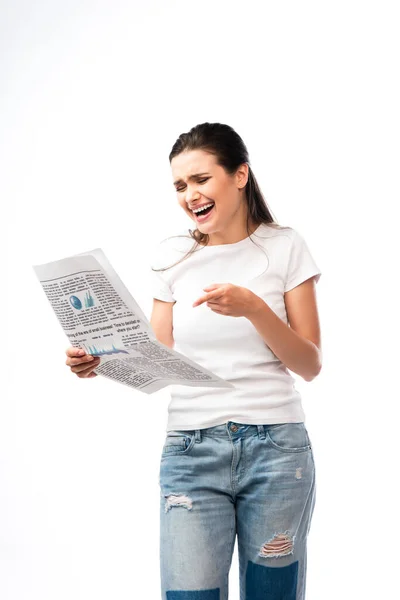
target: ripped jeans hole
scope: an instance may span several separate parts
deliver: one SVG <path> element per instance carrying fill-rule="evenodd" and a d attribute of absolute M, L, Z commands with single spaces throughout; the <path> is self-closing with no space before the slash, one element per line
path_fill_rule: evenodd
<path fill-rule="evenodd" d="M 293 545 L 295 537 L 291 538 L 286 532 L 283 534 L 275 534 L 272 540 L 264 543 L 259 553 L 259 556 L 266 557 L 275 557 L 284 556 L 293 553 Z"/>
<path fill-rule="evenodd" d="M 165 508 L 165 512 L 168 512 L 172 507 L 177 506 L 182 506 L 188 509 L 188 510 L 192 510 L 192 500 L 186 495 L 180 494 L 182 495 L 176 495 L 173 494 L 165 496 L 166 500 Z"/>

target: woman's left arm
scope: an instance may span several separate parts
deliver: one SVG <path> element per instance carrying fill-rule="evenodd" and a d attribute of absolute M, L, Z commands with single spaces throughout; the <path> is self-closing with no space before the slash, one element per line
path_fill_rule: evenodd
<path fill-rule="evenodd" d="M 322 365 L 321 339 L 314 276 L 284 294 L 285 305 L 290 327 L 280 319 L 262 298 L 256 295 L 245 316 L 249 319 L 268 346 L 287 368 L 301 376 L 305 381 L 312 381 L 320 372 Z"/>

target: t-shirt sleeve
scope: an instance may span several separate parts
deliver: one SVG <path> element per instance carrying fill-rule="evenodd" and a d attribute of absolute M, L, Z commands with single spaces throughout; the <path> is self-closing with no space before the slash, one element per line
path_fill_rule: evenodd
<path fill-rule="evenodd" d="M 158 299 L 168 302 L 175 302 L 167 276 L 170 272 L 169 270 L 163 271 L 153 271 L 153 269 L 163 269 L 171 265 L 173 263 L 168 261 L 170 258 L 167 244 L 159 243 L 155 248 L 152 255 L 149 267 L 150 272 L 151 290 L 152 297 Z"/>
<path fill-rule="evenodd" d="M 163 272 L 153 271 L 150 265 L 151 279 L 151 288 L 152 297 L 158 299 L 168 302 L 175 302 L 171 289 L 167 282 L 163 277 Z"/>
<path fill-rule="evenodd" d="M 315 276 L 315 281 L 317 284 L 321 276 L 321 272 L 312 255 L 304 238 L 297 231 L 293 230 L 292 244 L 290 250 L 289 259 L 284 290 L 286 292 L 297 286 L 311 277 Z"/>

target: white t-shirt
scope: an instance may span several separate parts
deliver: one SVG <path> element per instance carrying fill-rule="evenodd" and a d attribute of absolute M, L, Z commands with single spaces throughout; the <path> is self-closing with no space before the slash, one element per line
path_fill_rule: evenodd
<path fill-rule="evenodd" d="M 197 247 L 194 253 L 180 263 L 162 272 L 153 272 L 153 297 L 173 303 L 173 325 L 174 349 L 226 380 L 234 384 L 235 388 L 194 387 L 182 385 L 171 385 L 171 400 L 169 404 L 167 430 L 189 430 L 210 427 L 230 421 L 246 424 L 264 424 L 294 422 L 304 422 L 305 416 L 302 406 L 300 393 L 294 388 L 295 380 L 286 367 L 269 348 L 249 319 L 214 313 L 205 303 L 192 308 L 193 301 L 206 294 L 203 288 L 216 283 L 230 283 L 248 288 L 263 299 L 284 322 L 288 324 L 283 294 L 313 276 L 319 281 L 321 273 L 301 235 L 291 227 L 278 228 L 261 223 L 252 235 L 236 243 Z M 153 256 L 150 267 L 159 268 L 169 267 L 182 258 L 195 243 L 186 230 L 184 236 L 167 238 L 159 243 Z"/>

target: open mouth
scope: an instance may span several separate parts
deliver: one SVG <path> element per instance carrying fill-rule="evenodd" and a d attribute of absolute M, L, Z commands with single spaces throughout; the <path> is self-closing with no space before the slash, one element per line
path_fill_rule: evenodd
<path fill-rule="evenodd" d="M 212 212 L 214 208 L 215 204 L 213 204 L 213 205 L 198 213 L 193 213 L 197 221 L 202 222 L 206 220 Z"/>

